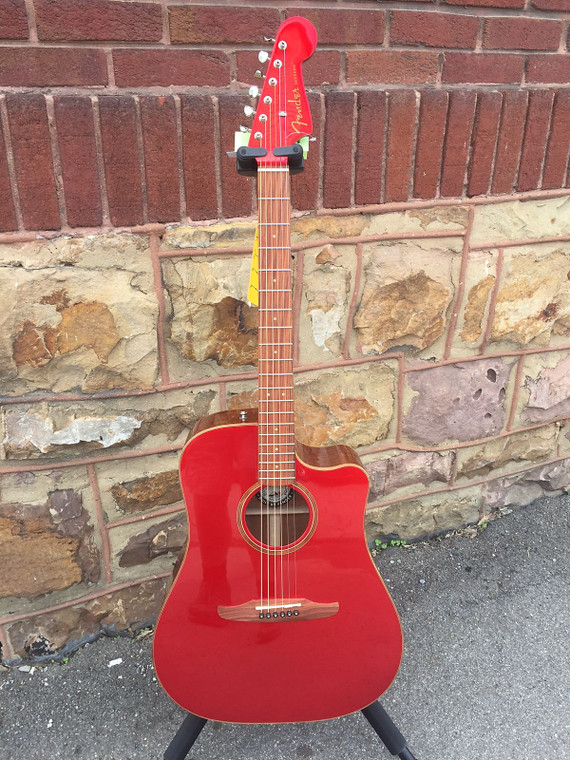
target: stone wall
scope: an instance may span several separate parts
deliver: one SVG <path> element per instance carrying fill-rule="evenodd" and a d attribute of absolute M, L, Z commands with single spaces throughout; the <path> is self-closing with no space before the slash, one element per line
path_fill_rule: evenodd
<path fill-rule="evenodd" d="M 153 621 L 164 595 L 173 561 L 185 538 L 185 520 L 177 474 L 177 454 L 196 420 L 209 412 L 255 404 L 256 313 L 245 298 L 255 221 L 146 228 L 0 244 L 0 276 L 5 297 L 1 319 L 0 360 L 3 394 L 0 529 L 0 627 L 7 657 L 45 655 L 104 628 L 123 629 Z M 541 194 L 525 199 L 407 204 L 399 208 L 310 214 L 293 219 L 296 325 L 296 405 L 298 439 L 312 445 L 342 443 L 357 447 L 372 480 L 366 522 L 368 538 L 391 536 L 409 540 L 475 523 L 488 513 L 570 487 L 570 195 Z"/>

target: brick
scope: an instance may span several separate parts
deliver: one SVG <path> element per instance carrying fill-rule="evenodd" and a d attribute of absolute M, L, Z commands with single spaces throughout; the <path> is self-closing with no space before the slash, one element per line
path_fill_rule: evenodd
<path fill-rule="evenodd" d="M 311 145 L 303 173 L 297 178 L 293 177 L 291 184 L 292 188 L 292 206 L 298 210 L 312 210 L 318 207 L 319 182 L 320 178 L 320 163 L 319 156 L 322 137 L 321 132 L 321 122 L 322 110 L 321 95 L 317 93 L 308 93 L 308 101 L 313 123 L 313 129 L 312 134 L 315 140 Z"/>
<path fill-rule="evenodd" d="M 184 86 L 227 86 L 230 81 L 229 59 L 225 52 L 213 50 L 204 51 L 194 50 L 179 50 L 121 49 L 113 51 L 113 58 L 116 84 L 121 87 Z"/>
<path fill-rule="evenodd" d="M 570 148 L 570 90 L 559 90 L 555 96 L 550 132 L 545 159 L 542 185 L 542 189 L 551 189 L 564 187 L 564 183 Z"/>
<path fill-rule="evenodd" d="M 252 201 L 252 195 L 253 179 L 238 175 L 235 166 L 235 160 L 227 157 L 225 152 L 233 150 L 234 140 L 234 133 L 238 130 L 244 119 L 243 110 L 244 98 L 227 95 L 222 95 L 219 99 L 220 141 L 219 149 L 221 158 L 222 200 L 222 215 L 227 218 L 251 215 L 253 210 Z"/>
<path fill-rule="evenodd" d="M 568 84 L 570 81 L 570 55 L 566 54 L 560 55 L 543 55 L 537 54 L 528 56 L 527 72 L 526 78 L 527 83 L 541 83 Z"/>
<path fill-rule="evenodd" d="M 259 44 L 263 37 L 273 37 L 281 23 L 278 9 L 233 6 L 199 5 L 190 6 L 172 6 L 168 8 L 170 31 L 170 39 L 173 44 L 188 43 L 196 44 L 211 43 L 252 43 Z"/>
<path fill-rule="evenodd" d="M 455 91 L 450 93 L 448 115 L 444 145 L 440 191 L 441 197 L 458 197 L 463 195 L 465 176 L 470 142 L 476 101 L 475 92 Z"/>
<path fill-rule="evenodd" d="M 383 186 L 383 163 L 385 151 L 386 107 L 386 91 L 359 91 L 357 98 L 357 145 L 355 167 L 355 201 L 357 205 L 376 204 L 382 202 Z"/>
<path fill-rule="evenodd" d="M 504 83 L 521 83 L 524 65 L 524 56 L 513 54 L 473 53 L 445 52 L 444 59 L 442 82 L 446 84 L 461 83 L 481 83 L 485 84 Z"/>
<path fill-rule="evenodd" d="M 490 49 L 519 50 L 556 50 L 560 42 L 562 30 L 561 22 L 553 20 L 515 17 L 495 17 L 484 20 L 483 48 Z"/>
<path fill-rule="evenodd" d="M 215 167 L 215 115 L 213 101 L 209 96 L 183 95 L 181 100 L 183 169 L 187 214 L 192 220 L 212 219 L 218 216 Z M 222 152 L 222 163 L 233 164 Z M 229 150 L 231 146 L 224 146 Z"/>
<path fill-rule="evenodd" d="M 176 107 L 173 96 L 159 97 L 143 96 L 140 101 L 141 123 L 143 140 L 147 198 L 148 218 L 149 222 L 159 222 L 178 221 L 180 217 L 180 198 L 178 168 L 178 145 Z"/>
<path fill-rule="evenodd" d="M 0 48 L 0 86 L 44 87 L 53 86 L 83 86 L 106 85 L 108 81 L 105 51 L 85 48 L 37 47 L 19 47 L 11 46 Z"/>
<path fill-rule="evenodd" d="M 405 90 L 389 92 L 388 111 L 388 137 L 385 184 L 385 202 L 408 200 L 409 195 L 410 183 L 414 145 L 414 133 L 417 120 L 416 107 L 416 91 Z"/>
<path fill-rule="evenodd" d="M 401 11 L 395 10 L 392 14 L 392 21 L 390 31 L 390 43 L 409 45 L 424 45 L 432 47 L 457 48 L 474 48 L 477 40 L 479 25 L 479 17 L 462 15 L 455 13 Z"/>
<path fill-rule="evenodd" d="M 541 10 L 552 11 L 561 11 L 570 12 L 570 0 L 532 0 L 532 4 L 534 8 Z"/>
<path fill-rule="evenodd" d="M 325 97 L 325 146 L 323 176 L 323 204 L 325 208 L 338 208 L 351 206 L 352 174 L 352 141 L 354 98 L 354 92 L 330 92 Z"/>
<path fill-rule="evenodd" d="M 491 190 L 493 194 L 504 194 L 511 193 L 515 185 L 519 164 L 527 110 L 528 94 L 522 90 L 504 91 L 494 170 Z"/>
<path fill-rule="evenodd" d="M 28 39 L 28 27 L 25 3 L 25 0 L 0 0 L 0 39 Z"/>
<path fill-rule="evenodd" d="M 129 226 L 143 223 L 142 185 L 137 137 L 135 100 L 130 96 L 101 96 L 99 102 L 103 155 L 109 211 L 112 224 L 116 226 Z"/>
<path fill-rule="evenodd" d="M 0 231 L 9 231 L 16 230 L 18 226 L 13 200 L 9 170 L 4 138 L 4 132 L 0 121 Z"/>
<path fill-rule="evenodd" d="M 6 98 L 15 168 L 20 202 L 25 229 L 57 229 L 60 225 L 59 210 L 56 192 L 45 98 L 41 95 L 19 95 L 9 94 Z"/>
<path fill-rule="evenodd" d="M 92 105 L 89 97 L 73 96 L 55 96 L 54 105 L 60 158 L 68 223 L 73 227 L 77 226 L 94 227 L 101 225 L 102 219 L 102 207 L 97 166 L 96 147 Z"/>
<path fill-rule="evenodd" d="M 485 7 L 496 8 L 502 8 L 521 9 L 525 7 L 526 0 L 444 0 L 446 4 L 452 5 Z"/>
<path fill-rule="evenodd" d="M 534 90 L 529 95 L 529 101 L 517 186 L 517 191 L 527 191 L 539 188 L 545 152 L 554 95 L 554 91 L 542 90 Z"/>
<path fill-rule="evenodd" d="M 314 24 L 318 33 L 319 44 L 364 45 L 378 45 L 383 43 L 386 19 L 386 15 L 384 11 L 377 8 L 361 10 L 355 9 L 303 8 L 302 15 Z M 287 16 L 293 16 L 298 15 L 298 9 L 287 11 Z"/>
<path fill-rule="evenodd" d="M 448 103 L 448 93 L 444 91 L 423 91 L 421 95 L 420 109 L 415 163 L 413 195 L 417 198 L 430 199 L 437 197 L 439 187 Z"/>
<path fill-rule="evenodd" d="M 310 58 L 302 64 L 302 73 L 304 84 L 308 86 L 319 86 L 330 84 L 338 84 L 340 77 L 340 51 L 334 50 L 317 50 Z M 261 69 L 257 56 L 257 52 L 248 50 L 236 52 L 237 72 L 237 81 L 249 86 L 255 81 L 254 76 L 255 71 Z"/>
<path fill-rule="evenodd" d="M 472 148 L 470 164 L 468 172 L 468 180 L 467 195 L 471 197 L 488 193 L 491 180 L 501 110 L 502 98 L 500 93 L 494 92 L 478 93 L 472 140 Z"/>
<path fill-rule="evenodd" d="M 138 41 L 160 41 L 162 36 L 162 11 L 160 3 L 126 2 L 119 0 L 34 0 L 39 40 L 94 40 L 98 41 L 113 40 L 129 42 Z"/>
<path fill-rule="evenodd" d="M 432 84 L 436 81 L 438 69 L 438 54 L 434 52 L 358 50 L 347 52 L 347 81 L 356 84 L 382 83 L 391 84 Z"/>

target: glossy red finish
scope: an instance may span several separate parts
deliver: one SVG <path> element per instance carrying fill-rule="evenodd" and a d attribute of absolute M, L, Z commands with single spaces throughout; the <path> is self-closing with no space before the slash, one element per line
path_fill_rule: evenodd
<path fill-rule="evenodd" d="M 314 25 L 306 19 L 294 16 L 282 23 L 277 33 L 274 48 L 268 63 L 264 82 L 251 131 L 249 146 L 266 148 L 270 151 L 277 147 L 285 147 L 312 133 L 312 121 L 306 93 L 303 85 L 301 64 L 313 54 L 317 43 L 317 35 Z M 285 44 L 285 49 L 280 49 L 280 44 Z M 270 103 L 265 102 L 265 98 L 270 98 Z M 256 136 L 262 134 L 261 140 Z"/>
<path fill-rule="evenodd" d="M 312 535 L 295 551 L 285 555 L 284 562 L 295 562 L 296 596 L 322 603 L 339 603 L 338 613 L 322 619 L 242 622 L 223 619 L 218 613 L 218 605 L 239 605 L 260 597 L 260 552 L 246 540 L 238 527 L 238 508 L 241 498 L 257 481 L 257 425 L 248 423 L 210 428 L 194 436 L 185 447 L 181 460 L 181 478 L 188 511 L 190 538 L 187 553 L 159 619 L 154 640 L 155 669 L 162 686 L 177 703 L 194 714 L 213 720 L 243 723 L 299 722 L 326 719 L 357 711 L 377 699 L 394 679 L 401 658 L 402 638 L 399 620 L 391 599 L 370 558 L 363 534 L 363 517 L 368 489 L 368 478 L 361 467 L 351 463 L 329 468 L 312 467 L 297 459 L 297 483 L 310 494 L 316 506 L 316 526 Z M 280 551 L 272 562 L 282 562 Z"/>

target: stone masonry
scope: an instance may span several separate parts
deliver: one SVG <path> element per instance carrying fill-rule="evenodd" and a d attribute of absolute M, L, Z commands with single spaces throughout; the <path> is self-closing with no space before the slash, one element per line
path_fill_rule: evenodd
<path fill-rule="evenodd" d="M 177 455 L 196 420 L 212 411 L 255 405 L 256 315 L 246 296 L 254 223 L 154 227 L 142 231 L 59 236 L 0 246 L 0 277 L 9 296 L 2 317 L 2 372 L 0 554 L 2 573 L 0 617 L 8 657 L 51 656 L 68 643 L 107 629 L 136 627 L 152 621 L 160 606 L 175 557 L 185 542 L 186 524 L 177 471 Z M 568 195 L 489 203 L 441 203 L 394 210 L 300 215 L 292 222 L 298 355 L 296 366 L 297 436 L 309 445 L 347 444 L 358 449 L 372 481 L 365 528 L 369 539 L 388 537 L 410 540 L 476 523 L 494 510 L 526 503 L 540 494 L 570 489 L 570 274 L 570 199 Z"/>

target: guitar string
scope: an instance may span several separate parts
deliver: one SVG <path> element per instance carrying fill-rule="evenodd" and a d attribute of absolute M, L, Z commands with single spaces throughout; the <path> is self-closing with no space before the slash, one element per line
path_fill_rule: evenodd
<path fill-rule="evenodd" d="M 287 266 L 291 269 L 287 275 L 288 280 L 291 322 L 293 317 L 292 308 L 293 295 L 292 290 L 293 284 L 290 245 L 290 221 L 291 195 L 290 172 L 286 172 L 285 176 L 286 182 L 285 192 L 281 197 L 287 198 L 284 210 L 287 216 L 288 227 L 286 228 L 287 242 Z M 296 526 L 297 517 L 296 512 L 297 492 L 293 491 L 291 502 L 287 501 L 286 511 L 287 515 L 286 519 L 288 538 L 297 537 Z M 294 432 L 295 428 L 294 403 L 294 387 L 293 376 L 291 376 L 287 392 L 291 398 L 286 401 L 286 409 L 293 413 L 288 415 L 289 429 Z M 283 51 L 283 86 L 282 90 L 283 96 L 283 103 L 280 107 L 280 111 L 287 114 L 287 46 Z M 287 440 L 294 443 L 290 447 L 288 458 L 292 469 L 293 485 L 296 477 L 295 438 L 294 433 L 293 436 L 287 436 Z M 291 552 L 287 552 L 287 569 L 288 595 L 291 599 Z M 290 343 L 289 347 L 291 358 L 291 373 L 293 373 L 293 341 L 291 328 L 290 333 Z M 283 145 L 287 143 L 287 135 L 286 131 L 288 120 L 285 116 L 284 123 Z M 296 552 L 293 552 L 293 564 L 296 579 L 297 559 Z M 291 510 L 293 514 L 293 532 L 291 535 L 290 516 Z"/>

